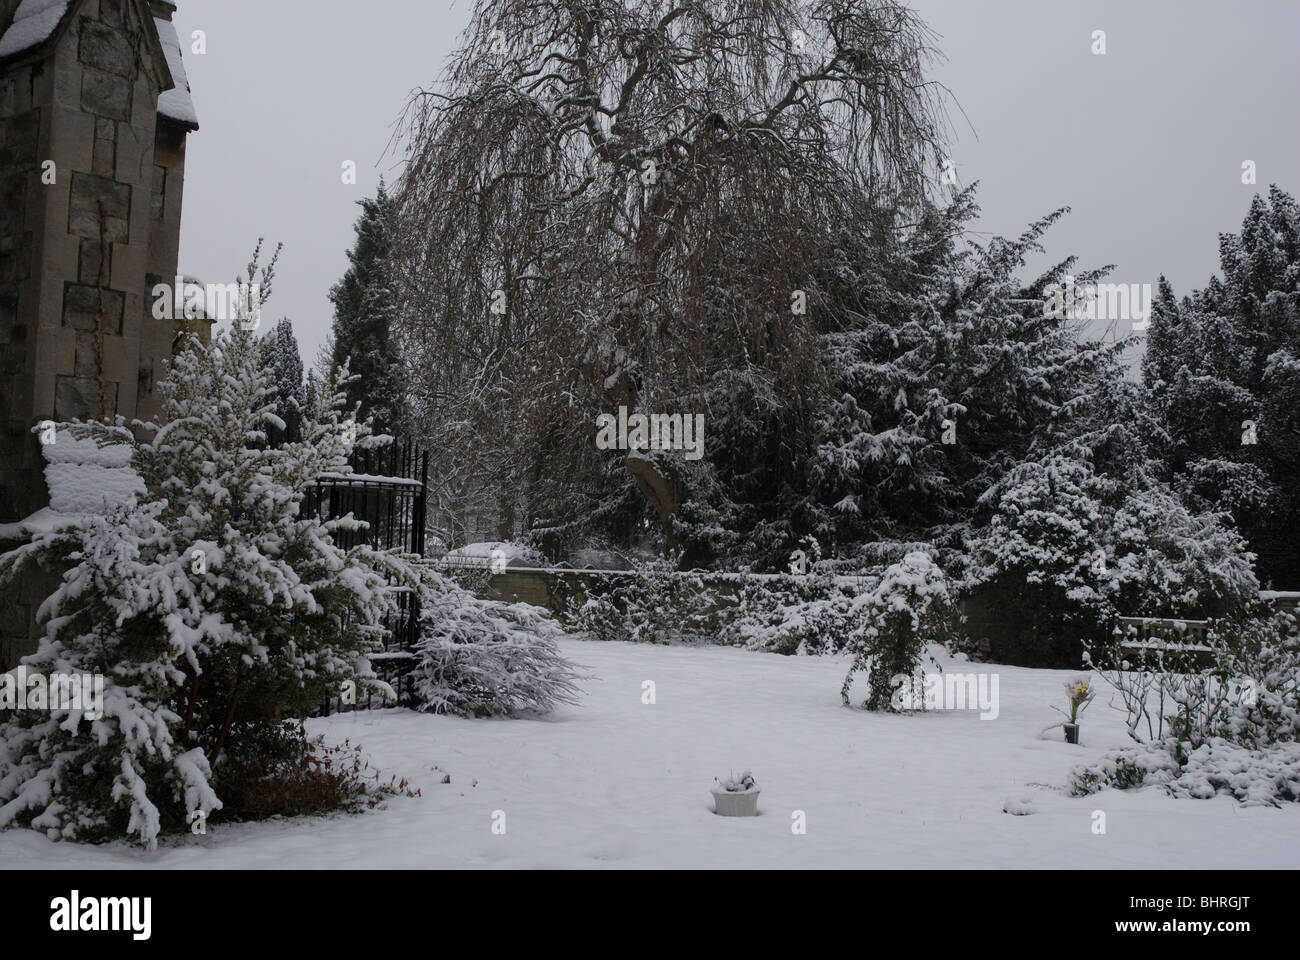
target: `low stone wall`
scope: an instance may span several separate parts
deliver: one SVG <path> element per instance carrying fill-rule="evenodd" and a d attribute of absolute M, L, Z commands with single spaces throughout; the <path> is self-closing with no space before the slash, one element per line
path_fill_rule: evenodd
<path fill-rule="evenodd" d="M 490 576 L 485 587 L 479 593 L 483 598 L 511 603 L 522 602 L 542 607 L 558 618 L 563 619 L 564 597 L 574 597 L 580 601 L 591 591 L 602 592 L 601 584 L 621 578 L 632 578 L 637 574 L 621 571 L 585 571 L 579 572 L 546 570 L 538 568 L 512 569 Z"/>

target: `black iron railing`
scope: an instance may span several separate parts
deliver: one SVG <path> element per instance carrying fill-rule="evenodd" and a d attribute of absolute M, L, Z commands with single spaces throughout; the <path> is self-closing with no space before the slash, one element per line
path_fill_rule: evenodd
<path fill-rule="evenodd" d="M 425 548 L 426 501 L 429 456 L 408 442 L 355 452 L 349 463 L 352 471 L 322 475 L 304 499 L 303 513 L 326 519 L 340 519 L 350 514 L 364 525 L 352 531 L 335 531 L 335 542 L 345 550 L 360 545 L 422 556 Z M 407 586 L 389 584 L 396 605 L 383 624 L 385 634 L 382 646 L 371 654 L 371 662 L 376 674 L 393 688 L 402 704 L 411 697 L 410 671 L 414 661 L 413 649 L 419 637 L 419 597 Z M 370 695 L 353 703 L 331 697 L 322 704 L 319 716 L 339 710 L 360 709 L 384 705 Z"/>

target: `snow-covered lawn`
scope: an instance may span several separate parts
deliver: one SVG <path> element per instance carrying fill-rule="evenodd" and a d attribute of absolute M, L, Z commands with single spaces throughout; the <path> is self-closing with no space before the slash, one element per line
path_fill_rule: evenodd
<path fill-rule="evenodd" d="M 1083 745 L 1066 745 L 1059 727 L 1039 737 L 1064 701 L 1062 682 L 1074 673 L 945 662 L 945 669 L 998 672 L 1001 703 L 997 720 L 981 720 L 976 711 L 890 717 L 843 708 L 838 697 L 844 659 L 790 658 L 731 649 L 568 642 L 563 651 L 593 674 L 581 707 L 566 707 L 544 720 L 467 720 L 392 710 L 336 716 L 309 724 L 311 731 L 361 743 L 382 769 L 408 777 L 424 794 L 362 815 L 212 827 L 207 836 L 168 842 L 151 854 L 123 844 L 95 847 L 50 842 L 31 830 L 0 833 L 0 867 L 325 868 L 422 867 L 1294 867 L 1300 857 L 1300 807 L 1243 807 L 1231 799 L 1175 800 L 1154 789 L 1071 798 L 1063 791 L 1071 765 L 1127 741 L 1120 713 L 1099 696 L 1083 717 Z M 714 777 L 751 768 L 762 791 L 759 818 L 718 818 L 708 791 Z M 1032 815 L 1004 814 L 1004 803 L 1027 801 Z M 807 834 L 791 832 L 793 811 L 806 813 Z M 643 681 L 654 681 L 657 703 L 642 704 Z M 1093 834 L 1093 811 L 1106 814 L 1106 834 Z M 505 835 L 492 833 L 495 811 L 505 813 Z"/>

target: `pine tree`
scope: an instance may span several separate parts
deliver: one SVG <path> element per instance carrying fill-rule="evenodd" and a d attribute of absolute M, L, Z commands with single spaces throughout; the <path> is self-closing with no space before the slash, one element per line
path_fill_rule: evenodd
<path fill-rule="evenodd" d="M 281 320 L 261 342 L 265 353 L 265 362 L 273 371 L 274 394 L 273 398 L 275 414 L 286 424 L 282 431 L 275 427 L 270 430 L 271 442 L 278 445 L 286 441 L 292 442 L 299 439 L 305 400 L 303 377 L 303 363 L 291 323 L 287 318 Z"/>
<path fill-rule="evenodd" d="M 1044 310 L 1045 289 L 1075 271 L 1072 257 L 1026 285 L 1017 275 L 1047 229 L 1065 213 L 1060 210 L 1031 225 L 1020 237 L 979 244 L 963 240 L 964 226 L 978 211 L 969 187 L 947 209 L 930 211 L 911 234 L 895 241 L 881 228 L 850 244 L 834 296 L 848 303 L 852 323 L 825 335 L 825 357 L 833 377 L 827 405 L 818 411 L 818 437 L 814 465 L 821 515 L 820 538 L 843 545 L 870 544 L 900 556 L 910 543 L 928 542 L 958 548 L 965 532 L 988 516 L 980 501 L 1012 465 L 1058 443 L 1087 382 L 1103 367 L 1113 368 L 1122 346 L 1080 340 L 1077 321 Z M 1078 272 L 1079 284 L 1095 281 L 1102 271 Z"/>
<path fill-rule="evenodd" d="M 390 433 L 402 429 L 405 409 L 405 390 L 394 330 L 397 297 L 396 278 L 390 261 L 393 204 L 381 180 L 376 197 L 358 201 L 363 211 L 355 225 L 356 241 L 348 255 L 350 266 L 342 279 L 329 293 L 334 308 L 332 365 L 336 368 L 345 364 L 356 378 L 346 386 L 349 407 L 360 402 L 362 417 L 370 417 L 377 433 Z"/>
<path fill-rule="evenodd" d="M 143 425 L 154 437 L 144 443 L 123 425 L 66 425 L 75 435 L 128 446 L 145 490 L 138 505 L 123 505 L 113 515 L 42 536 L 0 559 L 0 577 L 10 576 L 29 561 L 67 564 L 70 570 L 42 608 L 48 630 L 37 652 L 24 662 L 30 671 L 97 674 L 105 677 L 104 714 L 95 720 L 73 710 L 21 711 L 0 725 L 0 827 L 24 825 L 67 839 L 104 839 L 129 833 L 150 847 L 164 830 L 182 828 L 193 815 L 219 810 L 221 773 L 284 716 L 298 715 L 351 681 L 359 691 L 390 692 L 376 679 L 367 661 L 393 603 L 385 581 L 419 582 L 416 574 L 398 557 L 359 546 L 345 551 L 334 543 L 335 532 L 357 528 L 352 518 L 324 521 L 300 507 L 321 473 L 344 470 L 355 442 L 368 443 L 366 427 L 343 417 L 337 379 L 313 417 L 303 420 L 300 440 L 268 446 L 267 429 L 284 427 L 274 411 L 273 375 L 261 344 L 239 330 L 219 333 L 208 347 L 191 338 L 162 384 L 164 426 Z"/>
<path fill-rule="evenodd" d="M 303 409 L 309 416 L 313 415 L 320 400 L 321 388 L 320 381 L 314 369 L 308 369 L 304 383 L 303 402 Z"/>
<path fill-rule="evenodd" d="M 1300 554 L 1294 548 L 1291 532 L 1300 520 L 1300 485 L 1294 481 L 1300 466 L 1300 418 L 1295 401 L 1300 397 L 1300 210 L 1290 195 L 1273 185 L 1266 198 L 1254 196 L 1239 233 L 1222 235 L 1219 243 L 1222 275 L 1176 305 L 1163 284 L 1154 312 L 1142 371 L 1167 441 L 1166 466 L 1176 482 L 1203 508 L 1230 512 L 1258 556 L 1259 579 L 1284 589 L 1300 584 Z"/>

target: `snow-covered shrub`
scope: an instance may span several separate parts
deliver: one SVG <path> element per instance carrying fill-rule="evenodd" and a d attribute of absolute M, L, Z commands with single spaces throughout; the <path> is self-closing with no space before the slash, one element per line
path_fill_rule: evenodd
<path fill-rule="evenodd" d="M 1277 805 L 1281 802 L 1300 802 L 1300 744 L 1293 742 L 1274 743 L 1254 749 L 1216 738 L 1201 745 L 1187 756 L 1179 776 L 1167 786 L 1173 795 L 1204 799 L 1220 794 L 1229 795 L 1244 803 Z"/>
<path fill-rule="evenodd" d="M 1104 498 L 1113 492 L 1088 464 L 1062 456 L 1019 464 L 1005 477 L 995 492 L 993 517 L 970 543 L 971 562 L 966 588 L 978 590 L 979 599 L 996 611 L 1000 627 L 992 639 L 990 654 L 994 660 L 1029 666 L 1071 667 L 1078 664 L 1080 640 L 1087 637 L 1099 638 L 1109 614 L 1099 574 L 1095 573 L 1096 553 L 1104 539 L 1108 521 Z"/>
<path fill-rule="evenodd" d="M 468 716 L 511 716 L 525 711 L 546 713 L 561 703 L 577 703 L 579 692 L 576 682 L 582 677 L 559 651 L 556 641 L 565 633 L 541 608 L 522 603 L 509 604 L 481 599 L 432 575 L 429 581 L 438 587 L 422 591 L 420 639 L 414 650 L 418 658 L 412 677 L 419 710 Z"/>
<path fill-rule="evenodd" d="M 385 577 L 410 575 L 402 559 L 360 546 L 345 551 L 334 543 L 334 532 L 358 528 L 353 519 L 326 521 L 299 513 L 306 492 L 322 473 L 346 471 L 348 455 L 367 429 L 341 413 L 338 384 L 303 423 L 299 440 L 277 448 L 267 445 L 267 428 L 284 428 L 268 400 L 274 390 L 262 350 L 250 334 L 220 332 L 208 347 L 191 338 L 160 385 L 164 426 L 139 425 L 152 439 L 140 442 L 124 424 L 65 425 L 79 437 L 128 447 L 144 488 L 138 501 L 74 527 L 43 535 L 0 559 L 0 578 L 14 575 L 28 562 L 64 563 L 69 571 L 39 611 L 47 633 L 25 664 L 31 672 L 93 673 L 105 677 L 103 717 L 91 720 L 74 710 L 22 711 L 0 723 L 0 827 L 27 825 L 59 838 L 95 840 L 130 834 L 149 847 L 166 828 L 183 828 L 192 816 L 218 810 L 221 771 L 241 750 L 240 733 L 308 708 L 346 682 L 383 691 L 366 661 L 393 601 L 385 591 Z"/>
<path fill-rule="evenodd" d="M 739 586 L 736 602 L 720 611 L 719 642 L 782 654 L 813 654 L 842 651 L 848 644 L 855 620 L 852 614 L 853 592 L 839 584 L 834 576 L 826 574 L 810 574 L 801 576 L 780 576 L 762 579 L 744 578 Z"/>
<path fill-rule="evenodd" d="M 1118 695 L 1127 715 L 1128 735 L 1138 742 L 1174 742 L 1182 756 L 1217 738 L 1252 747 L 1300 738 L 1300 632 L 1292 615 L 1280 612 L 1267 619 L 1212 621 L 1200 646 L 1156 641 L 1151 648 L 1122 647 L 1123 635 L 1115 635 L 1108 644 L 1088 646 L 1088 662 L 1095 675 Z"/>
<path fill-rule="evenodd" d="M 631 641 L 631 629 L 623 610 L 614 597 L 607 593 L 593 591 L 584 594 L 579 598 L 570 593 L 565 598 L 565 620 L 570 629 L 593 640 L 602 641 Z"/>
<path fill-rule="evenodd" d="M 1293 614 L 1277 612 L 1266 618 L 1243 621 L 1225 621 L 1214 624 L 1209 631 L 1211 643 L 1228 651 L 1220 663 L 1220 671 L 1241 692 L 1218 732 L 1228 740 L 1251 748 L 1278 742 L 1300 741 L 1300 625 Z"/>
<path fill-rule="evenodd" d="M 1129 789 L 1151 784 L 1167 784 L 1177 777 L 1179 768 L 1176 760 L 1169 750 L 1158 745 L 1144 744 L 1138 747 L 1125 747 L 1108 751 L 1100 760 L 1078 765 L 1070 772 L 1070 788 L 1073 795 L 1082 796 L 1098 792 L 1105 788 Z"/>
<path fill-rule="evenodd" d="M 1252 804 L 1300 800 L 1300 632 L 1292 615 L 1280 613 L 1258 621 L 1217 621 L 1205 637 L 1213 658 L 1208 666 L 1197 666 L 1178 654 L 1130 655 L 1134 659 L 1122 662 L 1123 650 L 1113 649 L 1091 659 L 1098 675 L 1117 691 L 1129 715 L 1128 730 L 1140 746 L 1113 751 L 1096 763 L 1077 768 L 1071 776 L 1075 792 L 1092 792 L 1107 786 L 1123 789 L 1159 782 L 1175 795 L 1203 798 L 1223 793 Z"/>
<path fill-rule="evenodd" d="M 1253 558 L 1241 536 L 1229 526 L 1230 520 L 1224 513 L 1192 513 L 1168 487 L 1129 490 L 1110 522 L 1105 592 L 1109 604 L 1124 615 L 1160 617 L 1223 617 L 1240 613 L 1258 596 L 1259 584 L 1251 568 Z"/>
<path fill-rule="evenodd" d="M 951 599 L 947 583 L 942 573 L 926 553 L 911 552 L 899 562 L 888 567 L 876 587 L 853 602 L 853 613 L 859 624 L 852 634 L 850 647 L 855 656 L 841 689 L 841 697 L 847 705 L 850 701 L 850 689 L 856 674 L 867 672 L 870 690 L 864 705 L 869 710 L 892 710 L 891 698 L 896 686 L 892 681 L 897 676 L 911 677 L 920 666 L 927 645 L 933 641 L 947 642 L 951 633 Z"/>
<path fill-rule="evenodd" d="M 593 639 L 659 643 L 700 641 L 712 637 L 718 602 L 703 575 L 696 571 L 678 572 L 676 558 L 669 557 L 634 563 L 635 575 L 615 574 L 590 576 L 580 595 L 571 594 L 566 600 L 563 616 L 570 629 L 587 635 Z"/>
<path fill-rule="evenodd" d="M 1226 794 L 1244 803 L 1273 805 L 1300 801 L 1300 743 L 1285 742 L 1252 749 L 1217 737 L 1205 742 L 1180 760 L 1169 744 L 1154 743 L 1110 751 L 1099 760 L 1078 766 L 1071 771 L 1070 786 L 1073 794 L 1079 796 L 1094 793 L 1106 788 L 1131 789 L 1154 785 L 1162 787 L 1172 796 L 1204 799 Z"/>
<path fill-rule="evenodd" d="M 1085 661 L 1098 679 L 1111 688 L 1127 715 L 1126 726 L 1130 737 L 1139 742 L 1188 741 L 1194 746 L 1215 735 L 1225 721 L 1233 698 L 1242 692 L 1230 682 L 1231 678 L 1221 667 L 1224 650 L 1162 637 L 1151 637 L 1141 648 L 1122 645 L 1133 635 L 1116 633 L 1107 644 L 1085 643 Z"/>
<path fill-rule="evenodd" d="M 1243 539 L 1226 525 L 1227 517 L 1216 513 L 1194 514 L 1166 487 L 1155 485 L 1131 488 L 1096 472 L 1090 463 L 1062 453 L 1016 465 L 989 497 L 994 513 L 968 544 L 971 559 L 964 587 L 998 612 L 999 629 L 990 649 L 993 659 L 1021 665 L 1068 668 L 1078 664 L 1082 641 L 1102 642 L 1117 616 L 1220 616 L 1242 612 L 1259 589 Z"/>

